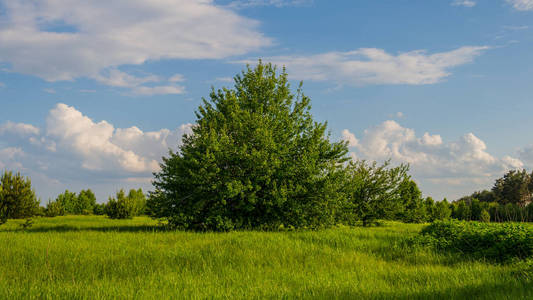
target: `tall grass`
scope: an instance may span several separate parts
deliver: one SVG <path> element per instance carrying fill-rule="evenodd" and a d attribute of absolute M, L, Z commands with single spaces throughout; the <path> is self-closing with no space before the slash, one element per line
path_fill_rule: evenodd
<path fill-rule="evenodd" d="M 253 299 L 262 298 L 277 299 L 310 298 L 365 299 L 454 299 L 533 299 L 533 284 L 527 270 L 515 264 L 494 264 L 465 259 L 456 254 L 436 253 L 428 248 L 409 248 L 404 240 L 418 233 L 422 226 L 393 223 L 387 223 L 384 227 L 364 228 L 341 228 L 312 232 L 260 232 L 196 233 L 165 231 L 158 229 L 156 222 L 146 218 L 135 218 L 131 220 L 111 220 L 101 217 L 66 217 L 36 219 L 33 228 L 24 230 L 13 220 L 0 228 L 0 299 L 30 298 L 47 299 L 98 299 L 102 298 L 137 299 L 173 299 L 177 298 L 198 299 Z"/>

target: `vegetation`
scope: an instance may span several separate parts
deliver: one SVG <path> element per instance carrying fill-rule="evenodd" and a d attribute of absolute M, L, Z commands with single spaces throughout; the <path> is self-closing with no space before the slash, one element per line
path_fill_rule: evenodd
<path fill-rule="evenodd" d="M 350 162 L 347 168 L 348 172 L 346 186 L 344 190 L 347 195 L 348 201 L 347 207 L 353 209 L 354 214 L 348 214 L 349 218 L 345 223 L 350 223 L 350 220 L 361 220 L 364 227 L 370 225 L 378 219 L 390 219 L 400 210 L 406 207 L 401 207 L 401 193 L 402 183 L 408 180 L 407 172 L 408 167 L 404 165 L 393 168 L 388 168 L 388 162 L 379 167 L 376 162 L 369 164 L 364 161 L 358 161 L 356 162 Z"/>
<path fill-rule="evenodd" d="M 533 229 L 521 224 L 509 223 L 501 224 L 495 223 L 491 224 L 475 222 L 468 222 L 449 221 L 445 222 L 435 222 L 426 227 L 422 231 L 422 241 L 430 244 L 440 250 L 449 250 L 457 252 L 461 254 L 468 254 L 478 258 L 484 258 L 499 261 L 507 261 L 514 258 L 524 259 L 533 258 Z"/>
<path fill-rule="evenodd" d="M 511 170 L 502 177 L 496 180 L 491 191 L 483 190 L 485 191 L 476 192 L 471 195 L 463 197 L 454 202 L 452 206 L 452 217 L 461 220 L 474 220 L 487 221 L 487 213 L 490 217 L 490 221 L 497 222 L 507 222 L 511 221 L 518 222 L 533 222 L 533 173 L 529 174 L 524 170 Z"/>
<path fill-rule="evenodd" d="M 23 230 L 18 224 L 24 221 L 11 220 L 0 229 L 0 299 L 36 298 L 41 299 L 100 299 L 104 298 L 127 299 L 174 299 L 179 298 L 206 299 L 256 299 L 260 298 L 311 299 L 531 299 L 533 295 L 533 281 L 528 263 L 494 264 L 476 260 L 449 252 L 436 252 L 430 248 L 405 246 L 404 240 L 416 236 L 422 226 L 414 224 L 386 223 L 379 227 L 344 227 L 318 231 L 266 232 L 198 233 L 172 231 L 162 231 L 150 218 L 134 218 L 130 220 L 116 220 L 95 216 L 67 216 L 54 218 L 36 218 L 33 227 Z"/>
<path fill-rule="evenodd" d="M 4 171 L 0 178 L 0 225 L 5 223 L 8 218 L 16 219 L 33 217 L 39 211 L 39 201 L 36 197 L 34 190 L 32 188 L 31 181 L 28 177 L 24 177 L 19 173 L 13 174 L 12 172 Z"/>
<path fill-rule="evenodd" d="M 137 190 L 131 189 L 126 197 L 126 195 L 123 189 L 116 193 L 116 198 L 110 197 L 108 202 L 104 208 L 104 213 L 109 217 L 113 219 L 130 219 L 134 217 L 134 216 L 138 216 L 145 212 L 146 202 L 145 196 L 141 189 Z"/>
<path fill-rule="evenodd" d="M 235 87 L 211 92 L 210 99 L 198 108 L 196 125 L 191 136 L 184 136 L 182 147 L 163 160 L 161 171 L 155 175 L 155 187 L 150 206 L 154 216 L 167 218 L 171 226 L 184 229 L 221 231 L 252 228 L 275 229 L 280 227 L 313 228 L 335 224 L 335 213 L 343 196 L 339 189 L 342 185 L 342 163 L 346 161 L 347 148 L 345 142 L 331 142 L 326 131 L 326 124 L 313 121 L 310 111 L 310 99 L 303 94 L 300 87 L 295 94 L 291 92 L 285 71 L 279 74 L 273 65 L 260 63 L 255 69 L 249 68 L 235 78 Z"/>

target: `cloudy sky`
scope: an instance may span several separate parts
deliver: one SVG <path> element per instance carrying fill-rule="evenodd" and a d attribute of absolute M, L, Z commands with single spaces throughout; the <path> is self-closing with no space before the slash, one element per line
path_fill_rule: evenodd
<path fill-rule="evenodd" d="M 232 86 L 231 78 L 248 64 L 260 59 L 286 66 L 292 82 L 304 81 L 304 90 L 312 100 L 315 119 L 328 121 L 333 138 L 348 140 L 353 158 L 383 161 L 390 158 L 394 163 L 405 162 L 411 164 L 411 173 L 427 196 L 452 199 L 476 190 L 490 188 L 493 180 L 512 168 L 533 169 L 533 0 L 360 0 L 112 0 L 0 0 L 0 168 L 18 171 L 31 177 L 39 196 L 45 201 L 66 189 L 77 191 L 88 187 L 95 190 L 100 202 L 121 187 L 150 189 L 151 174 L 170 147 L 175 150 L 195 119 L 193 113 L 212 87 Z"/>

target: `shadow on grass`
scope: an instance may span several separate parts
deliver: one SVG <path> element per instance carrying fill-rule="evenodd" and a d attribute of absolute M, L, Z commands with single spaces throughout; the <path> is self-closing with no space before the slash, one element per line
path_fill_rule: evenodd
<path fill-rule="evenodd" d="M 407 300 L 416 299 L 532 299 L 533 295 L 533 285 L 529 282 L 524 282 L 516 281 L 518 282 L 497 283 L 499 284 L 489 283 L 485 283 L 478 285 L 468 285 L 431 291 L 421 291 L 405 292 L 401 291 L 395 292 L 386 292 L 366 293 L 363 296 L 361 292 L 345 290 L 323 290 L 313 295 L 313 297 L 327 299 L 403 299 Z"/>

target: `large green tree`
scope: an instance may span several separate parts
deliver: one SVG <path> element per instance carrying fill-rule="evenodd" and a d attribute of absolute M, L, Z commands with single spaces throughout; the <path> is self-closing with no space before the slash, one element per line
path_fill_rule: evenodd
<path fill-rule="evenodd" d="M 8 218 L 27 218 L 32 216 L 39 210 L 39 202 L 31 185 L 31 181 L 28 177 L 24 177 L 19 173 L 13 174 L 13 172 L 7 171 L 2 173 L 0 180 L 0 225 L 6 222 Z"/>
<path fill-rule="evenodd" d="M 149 203 L 150 213 L 156 217 L 168 218 L 170 225 L 180 228 L 195 230 L 228 230 L 242 228 L 255 228 L 272 229 L 280 226 L 315 227 L 335 223 L 335 211 L 341 198 L 339 190 L 340 182 L 337 177 L 341 172 L 346 159 L 347 148 L 344 142 L 331 142 L 327 131 L 327 124 L 314 121 L 310 112 L 310 99 L 302 93 L 301 84 L 295 93 L 291 91 L 285 70 L 279 73 L 273 65 L 260 63 L 254 68 L 248 68 L 235 78 L 235 84 L 233 89 L 212 90 L 209 100 L 205 100 L 196 113 L 197 119 L 190 135 L 184 136 L 182 146 L 163 160 L 161 171 L 155 174 L 154 187 Z"/>

